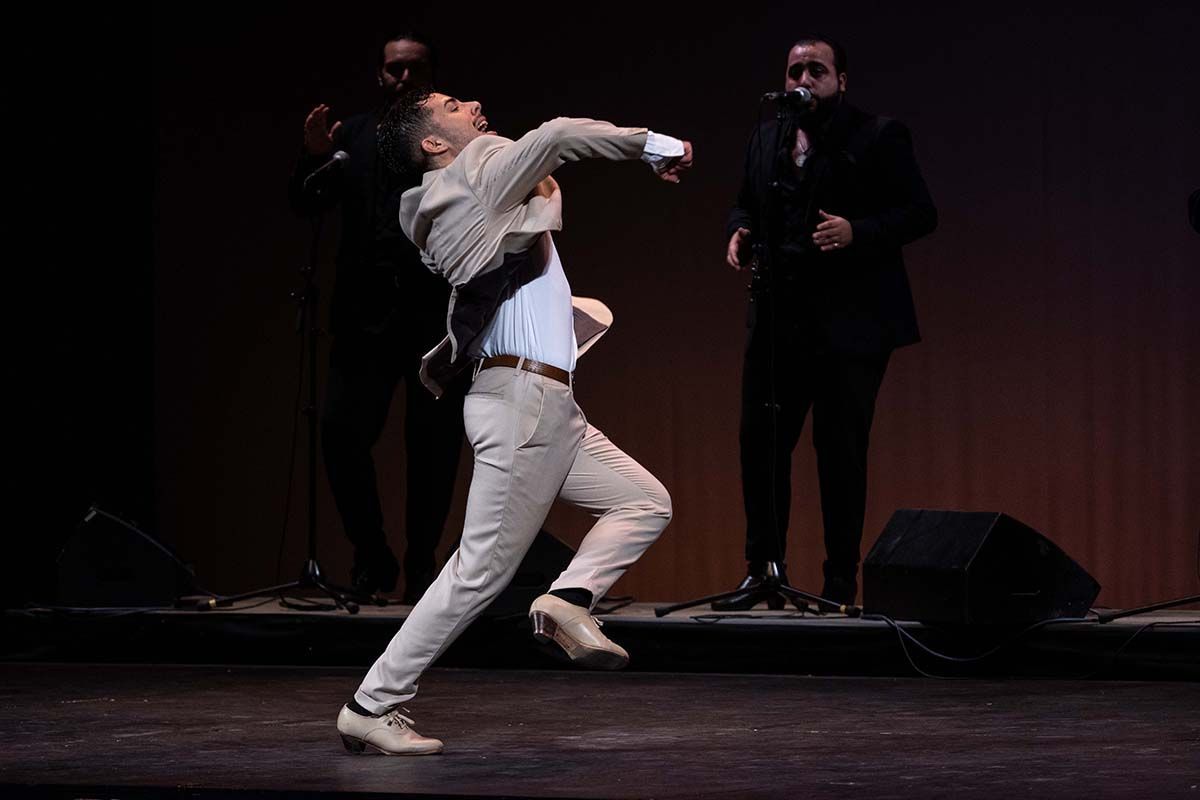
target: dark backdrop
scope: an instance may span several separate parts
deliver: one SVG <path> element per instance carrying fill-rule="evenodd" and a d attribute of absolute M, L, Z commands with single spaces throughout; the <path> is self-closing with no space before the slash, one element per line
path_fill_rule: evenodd
<path fill-rule="evenodd" d="M 585 4 L 432 7 L 412 14 L 396 3 L 203 9 L 186 18 L 156 16 L 153 37 L 153 482 L 138 483 L 145 460 L 131 458 L 129 491 L 148 498 L 154 530 L 193 562 L 209 587 L 229 592 L 273 582 L 284 509 L 298 346 L 288 292 L 306 255 L 307 230 L 286 208 L 285 187 L 307 109 L 326 101 L 340 118 L 376 101 L 372 71 L 380 34 L 416 26 L 435 38 L 442 58 L 438 84 L 451 94 L 482 101 L 494 128 L 514 136 L 555 115 L 593 116 L 692 139 L 698 166 L 681 187 L 654 182 L 640 164 L 581 164 L 562 169 L 566 227 L 558 239 L 575 293 L 605 299 L 617 316 L 613 331 L 581 362 L 578 393 L 589 418 L 663 479 L 675 499 L 676 518 L 661 541 L 618 587 L 646 599 L 678 599 L 732 585 L 742 574 L 743 521 L 737 465 L 738 386 L 744 331 L 745 281 L 723 264 L 723 228 L 760 92 L 781 88 L 787 47 L 802 29 L 820 29 L 842 39 L 849 50 L 849 98 L 869 110 L 905 119 L 942 220 L 936 233 L 905 250 L 925 342 L 895 354 L 881 393 L 873 439 L 865 551 L 898 506 L 1005 510 L 1048 535 L 1099 579 L 1104 604 L 1123 605 L 1196 591 L 1200 503 L 1200 323 L 1200 237 L 1186 226 L 1186 198 L 1200 183 L 1194 3 L 1129 4 L 1110 14 L 1089 3 L 1022 12 L 1010 4 L 960 4 L 956 9 L 869 3 L 722 7 L 608 10 L 591 16 Z M 798 586 L 819 587 L 820 521 L 810 437 L 798 449 L 789 567 Z M 393 543 L 402 546 L 403 464 L 400 400 L 377 452 Z M 322 483 L 322 562 L 343 577 L 350 554 Z M 302 491 L 295 500 L 283 557 L 285 579 L 301 564 L 304 550 Z M 547 527 L 572 543 L 587 529 L 586 517 L 560 508 Z M 466 468 L 448 533 L 461 524 Z"/>

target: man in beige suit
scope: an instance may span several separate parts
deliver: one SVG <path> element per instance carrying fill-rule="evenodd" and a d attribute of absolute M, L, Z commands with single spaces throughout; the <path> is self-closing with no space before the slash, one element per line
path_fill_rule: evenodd
<path fill-rule="evenodd" d="M 559 644 L 573 661 L 592 668 L 615 669 L 627 664 L 628 654 L 601 633 L 590 608 L 658 537 L 671 518 L 670 498 L 662 484 L 587 421 L 573 398 L 572 375 L 578 355 L 598 338 L 610 320 L 600 303 L 572 305 L 571 290 L 550 232 L 561 228 L 561 191 L 550 174 L 565 162 L 588 158 L 647 161 L 660 179 L 675 183 L 692 162 L 691 144 L 639 128 L 621 128 L 594 120 L 555 118 L 514 142 L 492 134 L 479 104 L 439 94 L 419 93 L 399 101 L 379 127 L 380 155 L 397 170 L 408 170 L 421 184 L 402 194 L 400 226 L 421 251 L 426 264 L 452 284 L 447 338 L 426 356 L 422 378 L 436 394 L 447 377 L 476 361 L 476 377 L 464 404 L 464 426 L 475 453 L 461 544 L 337 717 L 346 749 L 359 753 L 369 748 L 389 754 L 440 753 L 442 742 L 415 733 L 399 706 L 416 694 L 421 674 L 510 581 L 557 497 L 598 517 L 569 566 L 529 610 L 537 638 Z"/>

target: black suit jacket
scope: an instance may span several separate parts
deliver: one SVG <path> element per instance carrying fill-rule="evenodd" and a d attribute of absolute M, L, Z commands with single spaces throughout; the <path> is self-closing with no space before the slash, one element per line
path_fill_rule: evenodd
<path fill-rule="evenodd" d="M 301 154 L 289 183 L 289 196 L 293 210 L 303 215 L 341 204 L 342 216 L 334 292 L 330 310 L 331 328 L 335 334 L 355 332 L 378 333 L 400 322 L 428 332 L 423 336 L 413 333 L 423 345 L 442 332 L 449 287 L 423 265 L 418 249 L 407 239 L 399 225 L 400 196 L 404 187 L 378 160 L 376 129 L 380 118 L 375 111 L 346 118 L 335 140 L 335 149 L 346 150 L 349 158 L 333 179 L 322 183 L 320 194 L 301 191 L 304 180 L 329 159 L 330 154 L 315 156 Z"/>
<path fill-rule="evenodd" d="M 867 114 L 842 101 L 834 113 L 806 165 L 812 196 L 800 230 L 791 230 L 792 238 L 810 241 L 821 211 L 850 220 L 854 239 L 848 248 L 823 254 L 814 247 L 799 257 L 780 258 L 783 236 L 778 185 L 780 161 L 787 165 L 795 135 L 794 123 L 772 119 L 759 127 L 748 146 L 742 186 L 729 218 L 725 241 L 741 226 L 760 236 L 766 223 L 773 285 L 783 296 L 777 306 L 780 316 L 790 316 L 790 323 L 807 329 L 801 340 L 839 353 L 874 354 L 917 342 L 920 338 L 909 284 L 900 247 L 934 230 L 937 220 L 936 211 L 914 157 L 908 128 L 898 121 Z"/>

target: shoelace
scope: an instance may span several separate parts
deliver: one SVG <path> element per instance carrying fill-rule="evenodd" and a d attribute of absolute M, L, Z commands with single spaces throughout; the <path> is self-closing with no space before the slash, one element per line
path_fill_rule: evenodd
<path fill-rule="evenodd" d="M 409 727 L 414 724 L 414 720 L 400 713 L 400 710 L 394 710 L 386 715 L 386 726 L 392 726 L 397 725 L 401 727 Z"/>

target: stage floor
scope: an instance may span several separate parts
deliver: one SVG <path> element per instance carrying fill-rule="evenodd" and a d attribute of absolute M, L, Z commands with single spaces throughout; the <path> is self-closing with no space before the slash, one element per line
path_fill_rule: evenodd
<path fill-rule="evenodd" d="M 404 797 L 623 798 L 994 797 L 1199 797 L 1200 781 L 1200 686 L 1192 683 L 1004 680 L 933 681 L 918 679 L 434 669 L 422 683 L 422 694 L 408 705 L 423 732 L 445 739 L 445 754 L 421 757 L 352 756 L 344 751 L 333 726 L 337 711 L 360 679 L 360 670 L 319 668 L 10 664 L 0 666 L 0 796 L 89 797 L 318 797 L 367 793 Z"/>

